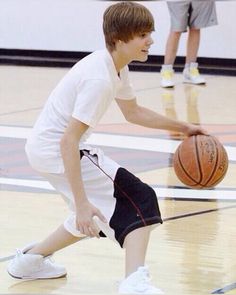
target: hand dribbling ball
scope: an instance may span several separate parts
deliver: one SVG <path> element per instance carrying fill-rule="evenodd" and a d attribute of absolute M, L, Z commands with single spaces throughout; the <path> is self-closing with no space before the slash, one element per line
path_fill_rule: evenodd
<path fill-rule="evenodd" d="M 174 154 L 173 160 L 173 164 L 174 170 L 179 180 L 184 184 L 189 187 L 197 189 L 211 188 L 218 184 L 222 181 L 226 174 L 228 167 L 228 158 L 227 153 L 223 145 L 215 137 L 208 135 L 193 135 L 183 140 L 183 141 L 178 147 Z"/>

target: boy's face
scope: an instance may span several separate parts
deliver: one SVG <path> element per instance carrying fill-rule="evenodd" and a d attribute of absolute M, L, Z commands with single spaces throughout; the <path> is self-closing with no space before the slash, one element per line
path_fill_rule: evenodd
<path fill-rule="evenodd" d="M 149 51 L 150 46 L 153 44 L 153 40 L 150 32 L 146 33 L 141 33 L 138 35 L 137 35 L 131 40 L 126 43 L 123 43 L 123 49 L 128 58 L 132 61 L 132 60 L 144 62 L 146 61 L 148 57 Z"/>

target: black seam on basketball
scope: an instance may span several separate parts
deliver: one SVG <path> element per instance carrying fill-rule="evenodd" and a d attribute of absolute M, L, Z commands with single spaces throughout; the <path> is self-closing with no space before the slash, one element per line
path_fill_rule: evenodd
<path fill-rule="evenodd" d="M 227 167 L 224 172 L 224 174 L 221 174 L 211 185 L 212 187 L 219 183 L 225 176 L 228 168 L 228 164 Z M 227 160 L 228 160 L 228 157 L 226 152 L 223 146 L 223 149 L 222 149 Z M 217 146 L 217 143 L 214 139 L 214 141 L 216 144 Z M 218 157 L 218 153 L 217 151 L 217 155 Z M 217 163 L 218 165 L 218 160 Z"/>
<path fill-rule="evenodd" d="M 192 176 L 188 174 L 190 173 L 188 173 L 183 165 L 180 155 L 180 153 L 181 145 L 180 148 L 178 150 L 177 154 L 179 163 L 182 169 L 185 173 L 188 178 L 194 182 L 194 184 L 190 186 L 194 186 L 197 185 L 197 184 L 195 179 L 191 177 Z"/>
<path fill-rule="evenodd" d="M 214 144 L 216 151 L 216 156 L 215 165 L 213 170 L 211 174 L 208 179 L 204 185 L 207 186 L 208 183 L 210 182 L 214 175 L 217 169 L 219 157 L 218 154 L 219 156 L 219 151 L 218 146 L 216 141 L 212 138 L 212 140 Z M 211 186 L 215 185 L 212 182 Z M 219 180 L 219 179 L 221 176 L 217 179 Z M 217 182 L 216 180 L 215 182 Z"/>
<path fill-rule="evenodd" d="M 198 138 L 200 137 L 196 136 L 193 136 L 195 144 L 194 145 L 196 149 L 196 154 L 199 171 L 200 177 L 199 183 L 198 181 L 196 185 L 199 185 L 203 186 L 201 182 L 202 182 L 202 178 L 203 176 L 201 164 L 200 159 L 199 153 L 198 142 Z"/>
<path fill-rule="evenodd" d="M 211 186 L 212 187 L 213 187 L 217 184 L 222 180 L 224 176 L 221 175 L 217 180 L 214 180 L 216 181 L 212 183 Z"/>
<path fill-rule="evenodd" d="M 220 175 L 220 176 L 213 184 L 212 182 L 212 186 L 214 186 L 220 182 L 221 181 L 222 181 L 225 176 L 227 172 L 227 169 L 229 168 L 225 169 L 224 174 Z"/>

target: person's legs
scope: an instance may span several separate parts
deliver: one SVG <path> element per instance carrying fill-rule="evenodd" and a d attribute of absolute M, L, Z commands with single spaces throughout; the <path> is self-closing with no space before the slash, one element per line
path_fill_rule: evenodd
<path fill-rule="evenodd" d="M 7 270 L 10 275 L 22 279 L 43 279 L 58 278 L 66 275 L 66 268 L 56 263 L 50 259 L 51 255 L 55 252 L 76 242 L 82 238 L 75 229 L 75 234 L 66 228 L 64 223 L 64 225 L 62 225 L 51 234 L 47 238 L 41 242 L 28 245 L 22 249 L 17 250 L 16 254 L 14 258 L 8 265 Z M 64 175 L 56 174 L 46 174 L 42 174 L 52 185 L 59 192 L 60 192 L 71 209 L 73 208 L 70 196 L 68 192 L 68 185 L 66 179 Z"/>
<path fill-rule="evenodd" d="M 63 225 L 62 225 L 44 240 L 35 245 L 35 246 L 28 251 L 27 250 L 27 254 L 37 254 L 41 255 L 45 257 L 52 254 L 57 251 L 66 247 L 74 243 L 75 243 L 84 238 L 85 237 L 76 237 L 74 236 L 66 230 L 65 229 Z"/>
<path fill-rule="evenodd" d="M 126 238 L 125 239 L 124 246 L 126 254 L 126 263 L 125 267 L 126 269 L 125 274 L 126 272 L 126 277 L 137 270 L 139 266 L 144 266 L 145 264 L 145 258 L 149 239 L 150 233 L 150 226 L 146 226 L 148 227 L 143 227 L 135 230 L 128 234 Z"/>
<path fill-rule="evenodd" d="M 200 29 L 190 28 L 189 31 L 188 39 L 187 44 L 187 51 L 185 67 L 183 73 L 184 77 L 184 81 L 185 83 L 198 84 L 205 84 L 205 79 L 199 74 L 198 67 L 198 63 L 196 62 L 197 58 L 200 41 Z"/>
<path fill-rule="evenodd" d="M 200 29 L 198 29 L 190 28 L 189 30 L 187 44 L 186 62 L 186 64 L 195 63 L 197 59 L 197 57 L 200 41 Z"/>
<path fill-rule="evenodd" d="M 62 225 L 46 239 L 39 243 L 32 244 L 27 246 L 21 250 L 17 250 L 16 254 L 12 261 L 8 265 L 7 270 L 10 275 L 16 278 L 23 279 L 43 279 L 58 278 L 66 276 L 67 273 L 65 268 L 51 260 L 50 258 L 53 253 L 61 249 L 74 243 L 83 238 L 76 237 L 72 235 L 72 234 L 65 230 L 64 226 Z"/>
<path fill-rule="evenodd" d="M 178 48 L 179 41 L 181 34 L 181 32 L 171 31 L 168 37 L 166 46 L 164 62 L 161 69 L 161 86 L 165 88 L 170 88 L 174 87 L 173 75 L 174 73 L 173 67 L 175 60 Z"/>
<path fill-rule="evenodd" d="M 167 4 L 169 12 L 171 23 L 170 33 L 169 33 L 166 44 L 164 62 L 161 69 L 161 86 L 164 88 L 172 88 L 175 84 L 173 80 L 173 76 L 174 72 L 173 67 L 176 57 L 181 33 L 187 31 L 188 19 L 188 15 L 189 5 L 190 5 L 188 1 L 172 2 L 174 1 L 167 1 Z"/>
<path fill-rule="evenodd" d="M 172 1 L 167 1 L 167 4 L 171 21 L 171 26 L 169 35 L 167 40 L 165 52 L 164 64 L 167 65 L 172 65 L 174 64 L 178 48 L 179 42 L 180 37 L 182 32 L 186 32 L 187 31 L 189 15 L 190 4 L 189 1 L 180 1 L 176 2 Z"/>
<path fill-rule="evenodd" d="M 187 44 L 187 48 L 186 63 L 184 71 L 184 82 L 194 84 L 205 84 L 205 80 L 199 73 L 198 69 L 197 58 L 200 41 L 200 30 L 207 27 L 217 24 L 217 19 L 216 15 L 215 2 L 213 1 L 191 1 L 190 11 L 189 18 L 189 27 L 190 27 L 188 40 Z"/>
<path fill-rule="evenodd" d="M 114 196 L 116 200 L 115 207 L 109 223 L 110 226 L 114 231 L 116 239 L 125 250 L 126 261 L 125 262 L 125 273 L 124 278 L 119 285 L 119 294 L 162 294 L 162 291 L 151 284 L 148 268 L 145 264 L 145 260 L 151 229 L 162 221 L 157 198 L 155 191 L 148 185 L 142 182 L 141 180 L 124 168 L 120 167 L 117 171 L 114 181 Z"/>
<path fill-rule="evenodd" d="M 127 235 L 124 242 L 124 246 L 126 251 L 126 275 L 124 280 L 120 282 L 119 291 L 120 294 L 163 294 L 162 290 L 152 285 L 148 269 L 145 265 L 145 258 L 148 244 L 150 235 L 151 226 L 146 226 L 141 228 L 140 228 L 133 231 Z"/>
<path fill-rule="evenodd" d="M 175 60 L 178 48 L 180 37 L 182 32 L 175 32 L 171 31 L 169 34 L 166 45 L 164 61 L 165 66 L 166 65 L 173 65 Z"/>

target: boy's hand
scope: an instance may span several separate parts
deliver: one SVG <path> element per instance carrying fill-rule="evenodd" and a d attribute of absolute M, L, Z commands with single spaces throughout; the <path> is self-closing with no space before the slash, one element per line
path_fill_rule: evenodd
<path fill-rule="evenodd" d="M 79 204 L 79 208 L 77 208 L 76 212 L 77 218 L 76 216 L 77 229 L 83 234 L 87 236 L 100 238 L 99 233 L 99 229 L 93 219 L 94 216 L 97 216 L 101 221 L 106 223 L 107 221 L 104 215 L 94 206 L 88 201 L 84 201 Z"/>
<path fill-rule="evenodd" d="M 189 124 L 186 127 L 186 131 L 184 132 L 187 136 L 198 135 L 198 134 L 203 135 L 209 135 L 209 133 L 199 125 Z"/>

